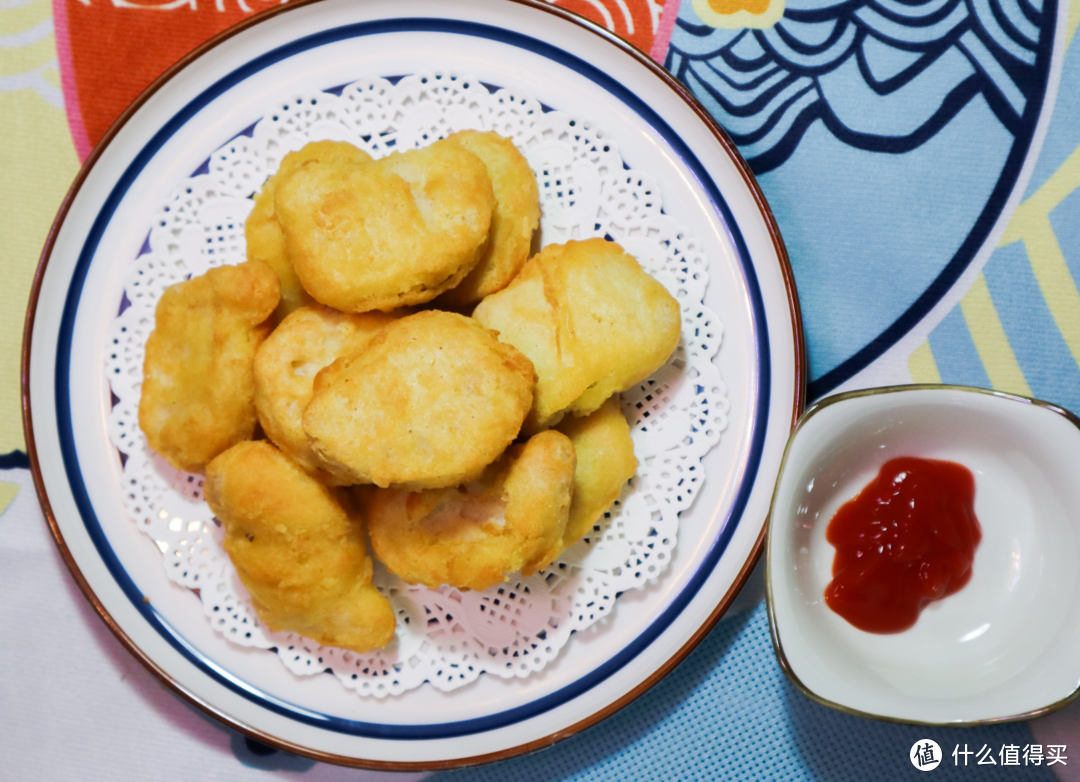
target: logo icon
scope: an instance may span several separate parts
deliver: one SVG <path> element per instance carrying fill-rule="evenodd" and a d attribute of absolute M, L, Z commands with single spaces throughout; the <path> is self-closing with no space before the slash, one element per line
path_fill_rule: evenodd
<path fill-rule="evenodd" d="M 909 752 L 909 758 L 913 766 L 922 771 L 929 771 L 937 768 L 942 759 L 942 754 L 940 746 L 934 741 L 929 739 L 922 739 L 914 743 Z"/>

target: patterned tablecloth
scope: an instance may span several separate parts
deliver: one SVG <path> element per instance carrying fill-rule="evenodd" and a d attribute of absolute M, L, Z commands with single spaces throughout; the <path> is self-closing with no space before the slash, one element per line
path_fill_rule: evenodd
<path fill-rule="evenodd" d="M 1080 412 L 1080 43 L 1075 43 L 1080 3 L 1060 0 L 583 0 L 581 0 L 558 1 L 633 42 L 678 76 L 729 132 L 758 176 L 787 242 L 797 282 L 810 356 L 810 399 L 850 388 L 913 382 L 965 383 L 1035 396 Z M 242 779 L 265 775 L 311 780 L 423 777 L 341 769 L 286 755 L 242 738 L 184 705 L 126 654 L 82 597 L 51 543 L 31 484 L 20 421 L 19 346 L 30 281 L 50 223 L 81 162 L 119 113 L 156 75 L 207 37 L 267 5 L 261 0 L 0 0 L 0 362 L 0 627 L 0 734 L 5 756 L 0 777 L 8 779 Z M 540 753 L 491 766 L 436 775 L 449 779 L 896 779 L 917 773 L 906 758 L 913 741 L 930 736 L 950 755 L 937 775 L 980 779 L 1080 779 L 1080 705 L 1029 723 L 950 731 L 883 724 L 835 713 L 804 698 L 783 678 L 769 644 L 760 567 L 730 613 L 674 673 L 627 708 L 599 725 Z M 954 746 L 971 750 L 967 767 L 951 762 Z"/>

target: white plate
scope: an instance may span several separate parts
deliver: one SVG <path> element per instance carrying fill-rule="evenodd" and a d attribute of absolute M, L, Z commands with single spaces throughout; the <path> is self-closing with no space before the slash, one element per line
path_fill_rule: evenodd
<path fill-rule="evenodd" d="M 782 666 L 805 693 L 823 703 L 848 712 L 903 722 L 956 725 L 1029 718 L 1063 706 L 1080 688 L 1080 583 L 1075 566 L 1080 557 L 1080 487 L 1074 477 L 1080 458 L 1080 420 L 1050 404 L 980 389 L 952 386 L 900 386 L 832 396 L 810 408 L 791 437 L 775 493 L 768 540 L 768 596 L 773 635 Z M 914 627 L 896 634 L 873 634 L 855 628 L 825 605 L 824 590 L 831 580 L 835 548 L 825 540 L 826 527 L 839 508 L 872 480 L 884 462 L 904 455 L 958 462 L 971 470 L 975 479 L 975 513 L 983 530 L 969 581 L 959 592 L 925 607 Z"/>
<path fill-rule="evenodd" d="M 66 560 L 89 598 L 127 647 L 180 695 L 246 733 L 282 748 L 332 762 L 387 768 L 430 768 L 496 759 L 550 744 L 609 715 L 655 682 L 688 653 L 725 609 L 757 558 L 774 480 L 788 434 L 803 404 L 804 352 L 792 277 L 775 224 L 750 173 L 726 138 L 671 77 L 635 49 L 568 13 L 541 3 L 464 0 L 450 4 L 433 0 L 386 2 L 324 1 L 278 8 L 217 38 L 151 88 L 120 121 L 87 162 L 59 216 L 35 280 L 24 350 L 24 398 L 29 449 L 42 503 Z M 138 255 L 155 208 L 215 149 L 259 118 L 269 102 L 300 91 L 328 89 L 368 75 L 396 76 L 434 68 L 466 71 L 495 86 L 519 86 L 545 104 L 597 122 L 615 139 L 626 163 L 657 178 L 666 211 L 693 232 L 710 261 L 706 303 L 724 321 L 724 341 L 716 360 L 731 401 L 730 425 L 704 463 L 708 480 L 680 524 L 679 544 L 666 573 L 605 621 L 574 637 L 565 653 L 540 674 L 512 682 L 488 677 L 448 694 L 426 687 L 380 701 L 361 698 L 328 676 L 293 678 L 271 653 L 235 647 L 211 630 L 195 596 L 166 579 L 157 548 L 124 517 L 120 461 L 105 432 L 111 397 L 102 371 L 108 325 L 119 309 L 125 266 Z"/>

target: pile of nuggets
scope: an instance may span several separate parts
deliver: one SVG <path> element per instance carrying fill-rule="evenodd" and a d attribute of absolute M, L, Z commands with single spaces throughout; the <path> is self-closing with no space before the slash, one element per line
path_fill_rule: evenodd
<path fill-rule="evenodd" d="M 666 361 L 680 341 L 679 306 L 672 296 L 615 243 L 597 239 L 550 246 L 529 258 L 540 214 L 536 177 L 512 142 L 491 132 L 463 131 L 418 150 L 396 152 L 376 162 L 353 145 L 318 141 L 288 155 L 257 195 L 246 228 L 248 260 L 172 286 L 161 297 L 146 351 L 139 419 L 151 447 L 177 469 L 205 474 L 204 495 L 225 530 L 224 545 L 263 623 L 273 630 L 292 630 L 326 645 L 364 652 L 384 646 L 395 634 L 395 615 L 387 599 L 374 587 L 363 522 L 375 554 L 388 569 L 410 584 L 481 590 L 505 581 L 512 572 L 532 576 L 590 531 L 637 470 L 629 428 L 613 395 L 643 380 Z"/>

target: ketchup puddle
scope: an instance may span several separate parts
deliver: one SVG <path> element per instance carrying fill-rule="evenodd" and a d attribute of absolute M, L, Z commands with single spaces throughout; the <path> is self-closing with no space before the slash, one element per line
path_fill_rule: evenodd
<path fill-rule="evenodd" d="M 974 511 L 975 483 L 972 472 L 959 463 L 902 456 L 884 463 L 877 476 L 859 494 L 839 509 L 826 528 L 826 540 L 836 548 L 832 580 L 825 590 L 826 605 L 857 628 L 872 633 L 899 633 L 913 626 L 925 606 L 960 591 L 970 580 L 975 551 L 983 535 Z"/>

